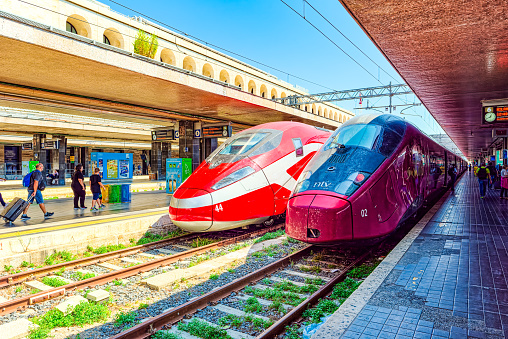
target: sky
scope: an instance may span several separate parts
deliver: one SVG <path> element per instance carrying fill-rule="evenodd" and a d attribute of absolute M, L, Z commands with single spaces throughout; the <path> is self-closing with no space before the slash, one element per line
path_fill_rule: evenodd
<path fill-rule="evenodd" d="M 280 79 L 307 89 L 311 94 L 325 92 L 332 90 L 345 90 L 403 83 L 401 78 L 375 46 L 337 0 L 284 0 L 287 4 L 280 0 L 188 0 L 184 1 L 164 0 L 115 0 L 118 4 L 105 0 L 100 0 L 114 10 L 129 16 L 140 16 L 157 20 L 173 28 L 177 33 L 190 35 L 213 48 L 272 74 Z M 407 119 L 428 134 L 437 134 L 444 133 L 429 113 L 423 106 L 407 108 L 399 114 L 405 106 L 396 108 L 396 114 Z M 358 110 L 359 100 L 334 102 L 339 106 L 359 114 L 364 114 L 367 110 Z M 394 105 L 419 101 L 414 95 L 394 97 Z M 375 98 L 369 100 L 369 106 L 382 106 L 388 104 L 388 98 Z M 316 12 L 311 7 L 315 8 L 360 49 L 355 47 Z M 324 33 L 325 37 L 286 5 L 290 6 Z M 124 7 L 132 9 L 143 14 L 138 14 Z M 362 107 L 366 107 L 367 101 L 363 100 Z"/>

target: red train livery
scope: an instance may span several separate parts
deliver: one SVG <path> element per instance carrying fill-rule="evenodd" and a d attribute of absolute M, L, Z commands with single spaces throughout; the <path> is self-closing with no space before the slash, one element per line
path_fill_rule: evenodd
<path fill-rule="evenodd" d="M 377 239 L 394 231 L 401 221 L 414 214 L 422 205 L 424 201 L 429 199 L 447 184 L 449 167 L 455 165 L 459 174 L 466 169 L 466 162 L 436 143 L 411 124 L 400 118 L 390 115 L 369 115 L 356 116 L 338 128 L 309 163 L 302 174 L 288 203 L 286 218 L 286 231 L 289 236 L 305 242 L 323 245 Z"/>
<path fill-rule="evenodd" d="M 295 122 L 273 122 L 247 129 L 230 138 L 213 152 L 175 192 L 170 202 L 169 213 L 173 223 L 182 229 L 195 232 L 223 230 L 253 224 L 272 224 L 276 216 L 285 213 L 288 199 L 300 174 L 310 160 L 331 134 L 330 131 Z"/>

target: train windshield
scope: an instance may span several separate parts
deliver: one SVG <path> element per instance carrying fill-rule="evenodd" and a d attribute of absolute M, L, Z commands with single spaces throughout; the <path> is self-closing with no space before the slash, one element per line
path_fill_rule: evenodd
<path fill-rule="evenodd" d="M 205 161 L 210 164 L 210 168 L 213 168 L 223 163 L 233 163 L 242 159 L 248 156 L 252 156 L 262 154 L 274 149 L 279 145 L 282 137 L 282 132 L 277 130 L 265 129 L 261 129 L 257 130 L 254 130 L 242 132 L 230 138 L 223 144 L 216 149 Z"/>
<path fill-rule="evenodd" d="M 245 154 L 252 149 L 264 139 L 269 133 L 254 133 L 242 135 L 237 138 L 233 140 L 218 153 L 224 155 L 238 155 Z"/>
<path fill-rule="evenodd" d="M 309 163 L 300 177 L 294 191 L 296 193 L 312 190 L 332 191 L 342 195 L 349 196 L 365 183 L 368 179 L 386 159 L 390 157 L 400 144 L 405 133 L 406 127 L 404 120 L 387 115 L 364 115 L 352 119 L 338 128 Z"/>
<path fill-rule="evenodd" d="M 351 147 L 352 146 L 363 147 L 372 150 L 381 133 L 381 126 L 375 125 L 355 124 L 357 125 L 351 125 L 343 128 L 339 128 L 326 143 L 324 147 L 324 150 L 335 148 Z"/>

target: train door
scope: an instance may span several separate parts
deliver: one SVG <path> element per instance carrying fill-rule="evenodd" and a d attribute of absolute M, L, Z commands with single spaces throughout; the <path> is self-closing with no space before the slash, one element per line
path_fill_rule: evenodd
<path fill-rule="evenodd" d="M 444 181 L 443 186 L 445 186 L 445 188 L 448 184 L 448 178 L 449 160 L 449 156 L 448 152 L 444 151 Z"/>

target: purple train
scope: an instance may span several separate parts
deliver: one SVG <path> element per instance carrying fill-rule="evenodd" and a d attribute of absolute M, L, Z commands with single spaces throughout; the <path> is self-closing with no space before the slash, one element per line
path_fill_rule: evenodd
<path fill-rule="evenodd" d="M 289 236 L 308 243 L 328 245 L 377 239 L 393 232 L 402 221 L 415 214 L 425 201 L 431 199 L 449 183 L 448 168 L 455 166 L 459 175 L 466 169 L 467 163 L 462 159 L 436 143 L 411 124 L 402 119 L 388 114 L 382 115 L 369 114 L 356 117 L 346 122 L 333 133 L 306 167 L 299 179 L 288 204 L 286 219 L 286 231 Z"/>

